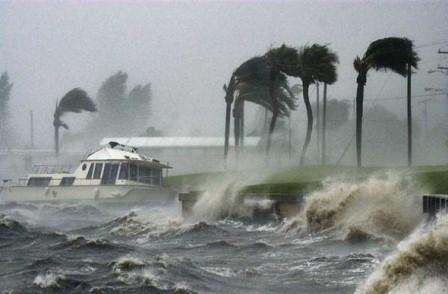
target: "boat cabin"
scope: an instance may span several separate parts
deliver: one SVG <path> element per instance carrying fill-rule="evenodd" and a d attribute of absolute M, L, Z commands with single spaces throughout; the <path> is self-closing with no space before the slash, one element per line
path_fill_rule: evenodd
<path fill-rule="evenodd" d="M 149 159 L 138 153 L 136 148 L 119 144 L 115 142 L 110 142 L 107 146 L 88 155 L 86 159 L 82 160 L 78 168 L 72 173 L 63 170 L 55 173 L 38 173 L 30 175 L 26 184 L 28 186 L 36 186 L 41 187 L 50 186 L 95 185 L 153 185 L 158 186 L 162 185 L 163 169 L 167 169 L 172 167 L 161 163 L 157 160 L 153 159 Z"/>

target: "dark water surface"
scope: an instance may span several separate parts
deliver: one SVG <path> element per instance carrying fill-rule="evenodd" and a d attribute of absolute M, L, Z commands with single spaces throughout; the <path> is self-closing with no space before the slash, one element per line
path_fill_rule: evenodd
<path fill-rule="evenodd" d="M 0 204 L 0 293 L 339 293 L 354 293 L 358 285 L 363 282 L 390 250 L 391 246 L 376 242 L 354 244 L 325 234 L 311 234 L 298 230 L 286 230 L 285 225 L 273 219 L 266 222 L 257 222 L 247 219 L 228 219 L 216 221 L 182 220 L 177 205 L 167 208 L 141 208 L 121 209 L 117 207 L 102 207 L 91 204 Z"/>

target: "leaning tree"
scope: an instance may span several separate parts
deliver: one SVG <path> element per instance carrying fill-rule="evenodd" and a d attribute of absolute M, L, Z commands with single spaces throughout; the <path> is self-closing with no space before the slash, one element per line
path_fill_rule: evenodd
<path fill-rule="evenodd" d="M 302 80 L 303 96 L 307 114 L 307 129 L 300 159 L 300 165 L 303 165 L 312 134 L 313 126 L 313 113 L 309 98 L 309 86 L 317 81 L 321 81 L 327 83 L 333 83 L 336 79 L 336 70 L 335 65 L 338 61 L 337 55 L 330 50 L 327 45 L 313 44 L 312 46 L 306 45 L 300 48 L 298 52 L 298 62 L 295 64 L 296 68 L 292 75 L 298 77 Z"/>
<path fill-rule="evenodd" d="M 83 111 L 93 112 L 97 112 L 96 106 L 92 99 L 87 95 L 86 91 L 79 88 L 74 88 L 65 94 L 60 101 L 57 101 L 55 110 L 53 123 L 54 129 L 55 151 L 57 156 L 59 153 L 59 128 L 62 127 L 68 129 L 68 125 L 61 120 L 62 115 L 68 112 L 79 113 Z"/>
<path fill-rule="evenodd" d="M 233 73 L 228 86 L 225 85 L 227 109 L 226 110 L 225 155 L 228 153 L 231 102 L 235 101 L 233 112 L 234 118 L 234 124 L 235 144 L 238 153 L 238 147 L 244 135 L 244 102 L 247 101 L 257 104 L 272 112 L 272 116 L 268 135 L 266 151 L 269 152 L 272 133 L 273 133 L 278 116 L 289 116 L 290 110 L 295 110 L 295 97 L 289 87 L 286 76 L 282 71 L 277 71 L 275 75 L 272 74 L 272 61 L 266 55 L 261 57 L 259 56 L 251 58 L 239 66 Z"/>
<path fill-rule="evenodd" d="M 266 152 L 268 155 L 271 144 L 271 138 L 275 127 L 276 121 L 281 111 L 286 111 L 285 115 L 289 116 L 289 110 L 295 110 L 296 107 L 295 102 L 295 97 L 288 85 L 287 80 L 287 76 L 296 76 L 298 60 L 299 58 L 297 50 L 295 48 L 289 47 L 283 44 L 280 47 L 271 49 L 264 55 L 267 60 L 269 67 L 269 78 L 268 82 L 269 88 L 269 94 L 271 98 L 273 109 L 273 113 L 270 124 L 266 148 Z M 286 104 L 288 111 L 285 109 L 281 110 Z"/>
<path fill-rule="evenodd" d="M 362 162 L 362 121 L 363 111 L 364 89 L 367 79 L 367 74 L 370 69 L 381 70 L 385 71 L 390 70 L 404 77 L 408 76 L 408 101 L 407 105 L 408 123 L 408 164 L 411 165 L 412 153 L 412 128 L 411 119 L 410 76 L 412 67 L 416 68 L 419 58 L 417 54 L 414 50 L 413 42 L 407 38 L 391 37 L 379 39 L 371 43 L 368 47 L 363 57 L 356 57 L 354 61 L 354 67 L 358 74 L 357 79 L 356 108 L 356 144 L 357 166 L 361 168 Z"/>
<path fill-rule="evenodd" d="M 318 65 L 322 68 L 319 71 L 320 73 L 318 77 L 319 81 L 324 82 L 323 96 L 322 127 L 321 160 L 321 164 L 326 164 L 326 133 L 327 111 L 327 85 L 331 85 L 337 81 L 337 77 L 336 64 L 339 62 L 337 54 L 333 52 L 326 46 L 324 46 L 321 51 L 322 57 L 322 62 Z"/>
<path fill-rule="evenodd" d="M 227 158 L 230 134 L 230 125 L 232 106 L 232 104 L 235 100 L 235 105 L 233 110 L 234 122 L 235 147 L 238 153 L 239 143 L 243 126 L 244 101 L 250 101 L 259 104 L 265 103 L 261 99 L 257 99 L 255 95 L 247 95 L 249 91 L 254 91 L 267 83 L 267 68 L 265 60 L 263 57 L 256 56 L 244 62 L 233 72 L 228 85 L 224 85 L 226 108 L 225 140 L 224 150 L 225 158 Z M 245 93 L 245 97 L 237 99 L 241 95 L 242 91 Z"/>

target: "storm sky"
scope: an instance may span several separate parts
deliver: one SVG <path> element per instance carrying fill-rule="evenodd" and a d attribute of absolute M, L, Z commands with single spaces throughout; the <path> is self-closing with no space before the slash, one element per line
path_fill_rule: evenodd
<path fill-rule="evenodd" d="M 437 49 L 448 50 L 448 2 L 410 1 L 175 1 L 153 2 L 123 1 L 1 1 L 0 6 L 0 72 L 7 71 L 14 84 L 11 102 L 13 121 L 18 133 L 25 139 L 28 135 L 28 111 L 33 109 L 36 123 L 36 144 L 52 145 L 52 114 L 56 100 L 73 87 L 82 87 L 94 98 L 103 80 L 120 69 L 129 74 L 129 88 L 138 83 L 152 82 L 153 90 L 153 116 L 150 123 L 172 135 L 190 135 L 194 130 L 204 135 L 221 135 L 224 124 L 224 105 L 222 85 L 227 82 L 232 72 L 240 63 L 253 56 L 264 54 L 269 48 L 283 44 L 298 47 L 305 44 L 326 43 L 340 55 L 339 81 L 329 89 L 330 96 L 339 99 L 353 99 L 356 89 L 356 76 L 352 66 L 354 57 L 363 53 L 370 42 L 378 38 L 392 36 L 407 37 L 414 41 L 422 60 L 414 80 L 413 91 L 415 95 L 425 95 L 424 87 L 446 88 L 448 77 L 437 73 L 429 75 L 427 71 L 441 65 L 448 66 L 448 58 L 437 53 Z M 392 73 L 373 73 L 369 73 L 365 96 L 368 101 L 406 95 L 406 80 Z M 382 103 L 398 113 L 404 112 L 405 99 Z M 72 116 L 67 119 L 75 131 L 81 129 Z M 440 101 L 443 96 L 433 96 Z M 304 109 L 301 100 L 298 107 Z"/>

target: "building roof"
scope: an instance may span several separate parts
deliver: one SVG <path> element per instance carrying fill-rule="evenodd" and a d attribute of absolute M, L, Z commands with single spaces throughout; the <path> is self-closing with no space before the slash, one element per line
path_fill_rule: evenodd
<path fill-rule="evenodd" d="M 224 147 L 224 137 L 127 137 L 120 137 L 118 138 L 105 138 L 101 140 L 100 145 L 105 145 L 112 141 L 122 144 L 135 147 L 153 148 L 186 147 Z M 244 141 L 244 145 L 253 147 L 257 146 L 261 138 L 259 137 L 245 137 Z M 230 146 L 234 146 L 234 142 L 233 138 L 230 138 L 229 143 Z"/>

